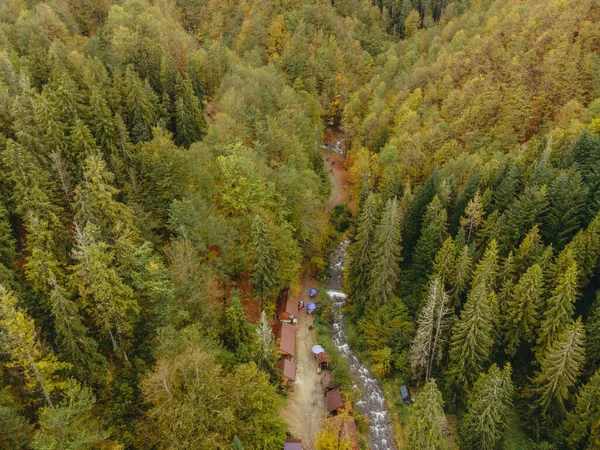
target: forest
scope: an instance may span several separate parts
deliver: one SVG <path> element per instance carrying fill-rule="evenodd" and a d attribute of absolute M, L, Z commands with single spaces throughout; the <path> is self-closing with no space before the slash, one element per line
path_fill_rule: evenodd
<path fill-rule="evenodd" d="M 126 450 L 141 449 L 281 449 L 289 427 L 279 414 L 288 397 L 278 367 L 279 355 L 271 330 L 280 293 L 297 291 L 307 267 L 326 281 L 330 254 L 342 238 L 351 241 L 345 271 L 347 327 L 351 344 L 384 387 L 408 383 L 417 395 L 403 423 L 399 449 L 600 449 L 600 4 L 585 0 L 4 0 L 0 2 L 0 449 Z M 322 150 L 332 135 L 343 136 L 350 201 L 326 212 L 332 184 Z M 350 400 L 356 398 L 348 370 L 341 361 L 331 374 Z M 327 427 L 318 441 L 318 450 L 351 449 Z M 320 322 L 328 329 L 330 306 L 320 303 Z"/>

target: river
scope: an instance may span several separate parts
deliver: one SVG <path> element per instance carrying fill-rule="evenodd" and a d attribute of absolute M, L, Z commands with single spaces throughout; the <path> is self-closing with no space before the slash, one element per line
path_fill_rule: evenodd
<path fill-rule="evenodd" d="M 343 309 L 346 304 L 346 295 L 344 291 L 344 278 L 343 271 L 349 244 L 349 240 L 343 240 L 332 254 L 330 259 L 331 277 L 327 286 L 328 294 L 332 301 L 335 313 L 332 325 L 332 337 L 335 344 L 344 357 L 348 360 L 351 372 L 355 380 L 354 388 L 363 390 L 361 398 L 356 405 L 358 411 L 369 418 L 369 437 L 371 450 L 397 450 L 393 435 L 390 413 L 387 406 L 382 387 L 371 373 L 360 361 L 354 352 L 349 346 L 345 326 Z"/>

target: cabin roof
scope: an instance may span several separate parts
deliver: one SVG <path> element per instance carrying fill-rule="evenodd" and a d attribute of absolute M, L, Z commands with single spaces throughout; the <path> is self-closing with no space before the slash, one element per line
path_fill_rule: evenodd
<path fill-rule="evenodd" d="M 344 407 L 344 404 L 339 387 L 331 390 L 326 394 L 327 408 L 330 413 Z"/>
<path fill-rule="evenodd" d="M 288 439 L 284 441 L 284 450 L 302 450 L 302 440 L 300 439 Z"/>
<path fill-rule="evenodd" d="M 285 313 L 295 316 L 298 316 L 298 305 L 296 300 L 288 296 L 287 292 L 283 295 L 279 297 L 278 304 L 276 313 L 279 317 Z"/>
<path fill-rule="evenodd" d="M 285 322 L 279 322 L 272 326 L 272 330 L 275 338 L 279 340 L 279 350 L 294 357 L 295 352 L 296 328 L 293 326 Z"/>
<path fill-rule="evenodd" d="M 318 354 L 316 356 L 318 364 L 322 364 L 328 362 L 328 358 L 326 353 L 324 352 L 322 352 Z"/>
<path fill-rule="evenodd" d="M 283 358 L 278 365 L 279 368 L 283 371 L 283 375 L 293 381 L 295 380 L 296 370 L 296 364 L 293 362 L 284 358 Z"/>
<path fill-rule="evenodd" d="M 402 398 L 404 399 L 409 397 L 409 394 L 408 389 L 406 385 L 402 385 L 400 389 Z"/>

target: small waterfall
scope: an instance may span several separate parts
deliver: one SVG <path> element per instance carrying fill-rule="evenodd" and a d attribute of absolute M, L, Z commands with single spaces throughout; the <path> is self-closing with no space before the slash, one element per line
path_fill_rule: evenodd
<path fill-rule="evenodd" d="M 349 240 L 343 240 L 331 256 L 331 271 L 332 275 L 327 287 L 329 296 L 332 300 L 335 313 L 332 325 L 332 335 L 333 341 L 341 353 L 349 362 L 351 372 L 354 377 L 354 389 L 362 388 L 363 392 L 361 399 L 356 405 L 359 411 L 370 419 L 369 432 L 370 446 L 371 450 L 397 450 L 393 435 L 390 414 L 385 399 L 382 387 L 371 373 L 360 361 L 349 345 L 344 323 L 344 315 L 342 310 L 346 303 L 347 296 L 343 291 L 343 270 L 349 244 Z"/>
<path fill-rule="evenodd" d="M 338 140 L 334 146 L 327 145 L 323 145 L 323 148 L 339 155 L 345 157 L 345 153 L 343 149 L 341 148 L 341 144 L 344 140 L 343 138 Z"/>

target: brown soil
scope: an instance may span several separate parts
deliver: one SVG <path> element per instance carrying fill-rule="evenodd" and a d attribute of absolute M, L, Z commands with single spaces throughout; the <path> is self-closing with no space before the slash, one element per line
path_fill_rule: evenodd
<path fill-rule="evenodd" d="M 297 328 L 295 361 L 297 366 L 296 377 L 293 388 L 288 397 L 287 405 L 281 412 L 282 417 L 288 422 L 290 432 L 294 438 L 302 439 L 304 450 L 310 450 L 314 449 L 316 435 L 322 427 L 322 423 L 327 414 L 325 400 L 320 383 L 323 373 L 317 374 L 316 362 L 312 352 L 312 346 L 317 343 L 314 331 L 309 329 L 315 317 L 306 313 L 305 307 L 300 312 Z M 306 305 L 310 300 L 309 289 L 315 286 L 313 279 L 309 274 L 305 274 L 303 278 L 299 298 L 303 300 Z"/>
<path fill-rule="evenodd" d="M 326 150 L 324 153 L 326 168 L 330 173 L 330 177 L 332 182 L 332 187 L 329 199 L 325 210 L 330 211 L 335 206 L 349 200 L 350 184 L 349 176 L 345 166 L 345 158 L 335 153 Z"/>

